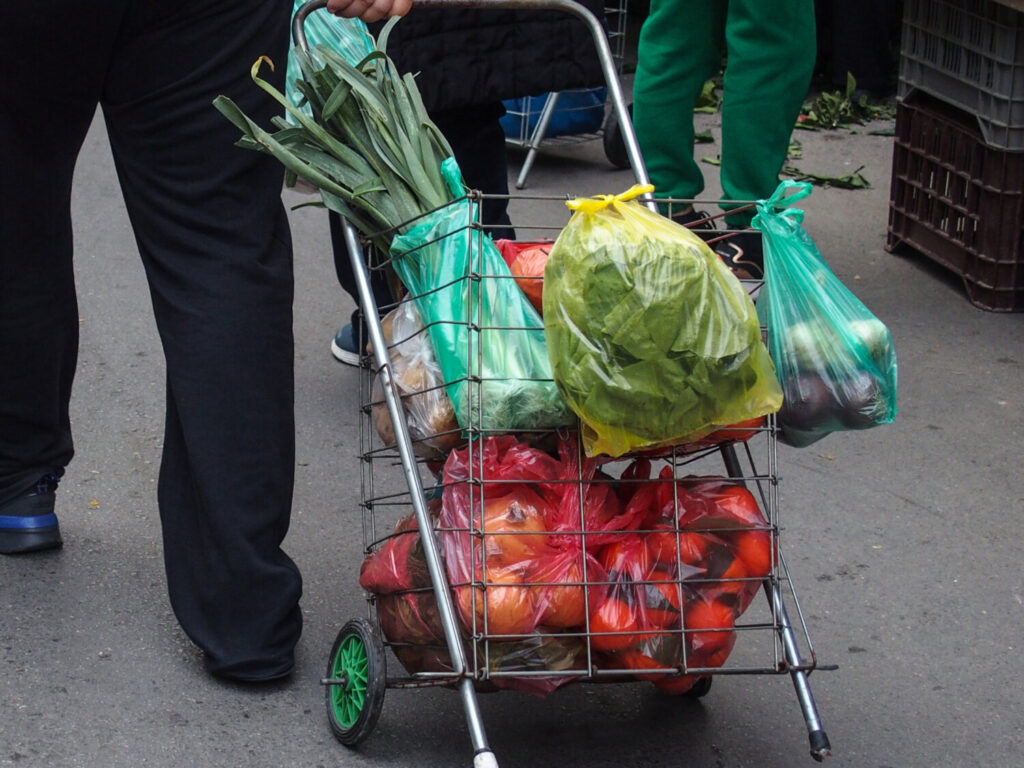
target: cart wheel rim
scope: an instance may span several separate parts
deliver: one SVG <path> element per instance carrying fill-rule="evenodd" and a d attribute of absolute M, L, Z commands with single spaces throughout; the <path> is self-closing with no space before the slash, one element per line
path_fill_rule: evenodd
<path fill-rule="evenodd" d="M 343 640 L 333 661 L 332 674 L 335 678 L 342 678 L 346 680 L 345 685 L 334 685 L 331 690 L 331 704 L 334 715 L 340 725 L 344 728 L 349 729 L 355 726 L 365 706 L 368 685 L 369 661 L 367 650 L 362 638 L 357 635 L 351 635 Z"/>

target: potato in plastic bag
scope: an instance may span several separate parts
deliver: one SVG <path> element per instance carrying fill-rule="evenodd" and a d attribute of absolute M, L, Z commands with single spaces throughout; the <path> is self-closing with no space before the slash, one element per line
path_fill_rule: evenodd
<path fill-rule="evenodd" d="M 413 302 L 404 301 L 381 322 L 385 331 L 393 379 L 400 395 L 415 453 L 424 458 L 443 458 L 448 451 L 464 442 L 453 408 L 445 387 L 441 370 L 435 359 L 431 342 Z M 379 373 L 374 379 L 371 395 L 373 422 L 383 442 L 390 446 L 396 443 L 394 428 L 385 401 Z"/>
<path fill-rule="evenodd" d="M 622 195 L 569 201 L 575 213 L 555 242 L 545 269 L 543 301 L 546 342 L 556 384 L 565 400 L 582 421 L 586 454 L 618 456 L 636 449 L 692 441 L 723 427 L 776 411 L 782 405 L 782 393 L 764 342 L 752 300 L 738 280 L 702 240 L 684 227 L 653 212 L 633 199 L 654 189 L 638 185 Z"/>

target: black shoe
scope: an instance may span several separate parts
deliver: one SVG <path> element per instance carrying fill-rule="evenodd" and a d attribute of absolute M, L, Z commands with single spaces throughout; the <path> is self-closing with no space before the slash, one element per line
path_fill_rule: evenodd
<path fill-rule="evenodd" d="M 683 209 L 672 213 L 670 217 L 673 221 L 689 229 L 706 230 L 715 230 L 715 223 L 711 216 L 705 212 L 696 210 L 691 204 Z"/>
<path fill-rule="evenodd" d="M 760 231 L 750 230 L 731 230 L 725 235 L 712 245 L 716 253 L 738 278 L 750 280 L 764 280 L 764 264 L 762 238 Z"/>
<path fill-rule="evenodd" d="M 59 478 L 53 474 L 47 474 L 41 478 L 30 491 L 0 505 L 0 554 L 17 554 L 59 548 L 63 544 L 55 511 L 55 492 Z"/>

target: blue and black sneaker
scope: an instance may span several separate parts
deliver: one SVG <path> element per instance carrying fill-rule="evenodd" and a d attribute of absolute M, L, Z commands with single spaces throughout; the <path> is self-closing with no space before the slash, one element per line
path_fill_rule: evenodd
<path fill-rule="evenodd" d="M 0 505 L 0 554 L 17 554 L 62 547 L 62 540 L 55 511 L 55 493 L 59 478 L 54 474 L 46 474 L 29 491 Z"/>
<path fill-rule="evenodd" d="M 344 364 L 352 366 L 361 366 L 362 360 L 353 324 L 345 324 L 338 331 L 331 343 L 331 352 L 335 359 Z"/>

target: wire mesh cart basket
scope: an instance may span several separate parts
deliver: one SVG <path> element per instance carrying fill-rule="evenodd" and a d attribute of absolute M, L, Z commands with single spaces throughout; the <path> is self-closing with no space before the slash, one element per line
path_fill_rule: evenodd
<path fill-rule="evenodd" d="M 379 720 L 386 689 L 442 686 L 457 690 L 465 711 L 476 768 L 496 766 L 476 699 L 479 691 L 507 689 L 546 695 L 574 683 L 640 682 L 680 696 L 704 697 L 716 675 L 790 674 L 809 734 L 811 754 L 818 761 L 831 753 L 807 679 L 818 663 L 781 546 L 774 415 L 725 426 L 694 441 L 614 456 L 588 455 L 581 426 L 561 401 L 551 376 L 537 375 L 547 358 L 543 319 L 530 302 L 539 295 L 540 277 L 513 272 L 508 263 L 547 246 L 560 228 L 517 223 L 518 240 L 491 239 L 476 217 L 485 196 L 471 193 L 428 215 L 446 220 L 446 229 L 411 242 L 395 236 L 388 254 L 377 253 L 345 222 L 344 233 L 366 318 L 365 361 L 360 388 L 361 523 L 366 555 L 359 574 L 370 610 L 341 627 L 323 681 L 329 725 L 342 744 L 355 745 L 370 735 Z M 558 8 L 581 17 L 592 29 L 637 182 L 646 183 L 646 174 L 617 81 L 604 28 L 587 10 L 569 0 L 417 0 L 424 7 Z M 399 274 L 407 291 L 391 306 L 378 305 L 373 287 L 377 271 Z M 327 0 L 315 0 L 296 13 L 292 32 L 304 48 L 303 20 Z M 564 197 L 529 198 L 568 215 Z M 429 278 L 423 285 L 409 277 L 408 263 L 417 263 Z"/>

